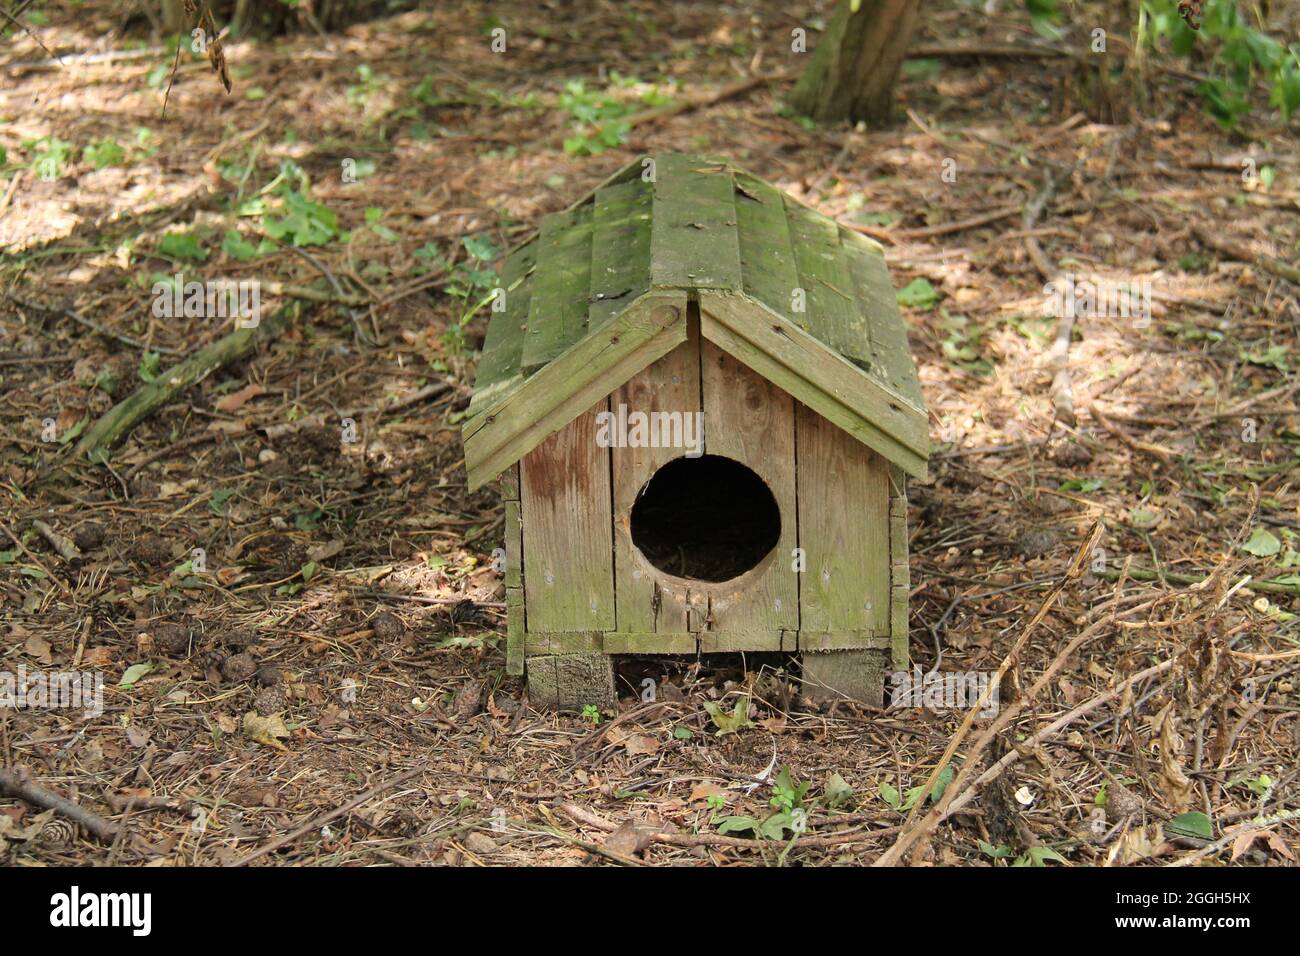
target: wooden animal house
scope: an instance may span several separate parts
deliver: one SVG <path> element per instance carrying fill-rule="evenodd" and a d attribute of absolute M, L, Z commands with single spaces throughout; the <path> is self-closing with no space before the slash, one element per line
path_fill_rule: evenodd
<path fill-rule="evenodd" d="M 800 654 L 805 693 L 881 701 L 885 672 L 908 665 L 908 580 L 905 475 L 925 477 L 928 452 L 927 412 L 880 246 L 726 162 L 665 153 L 636 160 L 567 210 L 544 217 L 539 234 L 507 257 L 500 296 L 488 326 L 463 437 L 470 487 L 500 478 L 505 507 L 508 670 L 527 674 L 533 703 L 565 709 L 609 705 L 615 696 L 611 655 L 786 651 Z"/>

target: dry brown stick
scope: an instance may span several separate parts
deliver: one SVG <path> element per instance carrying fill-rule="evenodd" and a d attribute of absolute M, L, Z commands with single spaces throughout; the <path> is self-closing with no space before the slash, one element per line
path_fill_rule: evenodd
<path fill-rule="evenodd" d="M 1055 336 L 1049 355 L 1049 365 L 1054 373 L 1050 391 L 1055 418 L 1070 424 L 1074 423 L 1072 384 L 1068 365 L 1069 351 L 1076 319 L 1076 312 L 1073 301 L 1068 301 L 1058 319 Z M 1022 220 L 1022 232 L 1030 233 L 1056 192 L 1057 179 L 1050 169 L 1039 193 L 1025 205 Z M 1059 271 L 1046 256 L 1034 235 L 1025 235 L 1024 242 L 1026 251 L 1043 280 L 1049 284 L 1058 280 Z"/>
<path fill-rule="evenodd" d="M 978 58 L 1024 57 L 1029 58 L 1078 58 L 1078 54 L 1064 49 L 1039 45 L 999 44 L 952 44 L 950 45 L 931 45 L 913 46 L 907 52 L 906 59 L 957 58 L 965 57 Z"/>
<path fill-rule="evenodd" d="M 30 781 L 23 770 L 17 768 L 13 771 L 0 769 L 0 793 L 18 798 L 36 806 L 53 810 L 71 819 L 102 842 L 112 843 L 118 833 L 118 828 L 97 814 Z"/>
<path fill-rule="evenodd" d="M 270 853 L 283 846 L 347 813 L 381 793 L 405 782 L 422 772 L 423 768 L 413 768 L 371 788 L 334 810 L 311 820 L 290 832 L 279 837 L 228 865 L 238 867 L 246 865 Z"/>
<path fill-rule="evenodd" d="M 59 306 L 49 306 L 27 300 L 8 292 L 5 295 L 14 302 L 25 308 L 52 314 L 63 315 L 95 333 L 135 349 L 149 350 L 161 354 L 180 355 L 180 350 L 160 345 L 151 345 L 123 334 L 112 331 L 85 317 L 71 307 Z"/>
<path fill-rule="evenodd" d="M 1164 673 L 1173 666 L 1174 661 L 1170 659 L 1148 668 L 1128 678 L 1112 689 L 1093 698 L 1064 715 L 1033 735 L 1019 747 L 1026 751 L 1051 738 L 1070 724 L 1124 693 L 1128 688 Z M 941 815 L 941 819 L 945 819 L 960 811 L 973 800 L 979 790 L 990 782 L 1009 766 L 1021 758 L 1022 750 L 1013 749 L 988 768 L 966 788 L 956 795 Z"/>
<path fill-rule="evenodd" d="M 71 591 L 65 583 L 51 572 L 45 566 L 4 523 L 0 521 L 0 528 L 6 535 L 28 558 L 40 570 L 62 590 L 65 595 L 71 596 Z"/>
<path fill-rule="evenodd" d="M 1080 548 L 1060 581 L 1044 598 L 1035 614 L 1025 626 L 989 682 L 988 687 L 971 708 L 922 788 L 921 793 L 930 793 L 943 769 L 950 762 L 961 742 L 969 732 L 977 716 L 984 707 L 992 689 L 998 687 L 1026 642 L 1069 583 L 1080 575 L 1083 567 L 1101 535 L 1102 527 L 1098 521 Z M 975 764 L 975 759 L 999 729 L 1007 723 L 1023 705 L 1023 697 L 1020 703 L 1004 710 L 993 724 L 976 742 L 953 782 L 945 790 L 944 795 L 920 823 L 915 823 L 922 801 L 914 806 L 905 820 L 898 841 L 872 865 L 879 866 L 894 865 L 905 851 L 939 824 L 938 815 L 944 810 Z"/>
<path fill-rule="evenodd" d="M 1121 442 L 1132 450 L 1155 458 L 1164 464 L 1168 464 L 1171 458 L 1175 453 L 1154 444 L 1143 442 L 1133 438 L 1112 423 L 1100 410 L 1096 404 L 1092 404 L 1089 408 L 1089 414 L 1108 432 L 1118 438 Z"/>
<path fill-rule="evenodd" d="M 895 238 L 914 239 L 939 237 L 989 224 L 1016 215 L 1020 210 L 1020 206 L 1009 206 L 962 220 L 929 227 L 911 229 L 893 230 L 892 234 Z"/>
<path fill-rule="evenodd" d="M 1246 245 L 1231 238 L 1217 235 L 1197 225 L 1192 229 L 1197 239 L 1203 244 L 1242 262 L 1255 263 L 1269 272 L 1300 287 L 1300 269 L 1290 265 L 1275 257 L 1266 254 L 1256 253 Z"/>
<path fill-rule="evenodd" d="M 65 561 L 72 561 L 83 557 L 81 552 L 72 539 L 56 531 L 48 524 L 42 520 L 36 518 L 32 523 L 34 527 Z"/>
<path fill-rule="evenodd" d="M 687 834 L 659 831 L 650 836 L 651 842 L 682 848 L 710 846 L 756 849 L 771 849 L 780 844 L 776 841 L 709 834 Z M 866 840 L 896 834 L 902 827 L 894 826 L 868 831 L 814 835 L 804 834 L 799 837 L 797 847 L 819 847 Z M 618 825 L 606 820 L 580 805 L 566 802 L 560 804 L 558 808 L 576 822 L 607 832 L 616 830 Z"/>

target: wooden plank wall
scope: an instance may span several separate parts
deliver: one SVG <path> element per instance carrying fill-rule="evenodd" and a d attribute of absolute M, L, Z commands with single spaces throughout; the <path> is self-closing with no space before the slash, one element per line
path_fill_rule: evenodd
<path fill-rule="evenodd" d="M 881 636 L 890 633 L 890 475 L 888 463 L 816 412 L 799 403 L 797 425 L 799 540 L 807 561 L 805 574 L 800 575 L 801 648 L 828 650 L 852 645 L 845 643 L 846 632 L 867 631 Z M 837 639 L 818 639 L 818 633 L 837 634 Z"/>
<path fill-rule="evenodd" d="M 537 446 L 521 462 L 520 485 L 523 526 L 524 589 L 527 602 L 528 632 L 592 631 L 613 630 L 615 613 L 611 529 L 612 524 L 609 450 L 596 445 L 596 413 L 608 409 L 607 397 Z"/>
<path fill-rule="evenodd" d="M 633 556 L 630 528 L 630 513 L 640 490 L 660 467 L 683 454 L 684 449 L 672 448 L 611 448 L 613 477 L 615 570 L 618 630 L 622 632 L 647 633 L 684 633 L 688 631 L 685 603 L 663 593 L 654 579 Z M 630 412 L 677 411 L 693 415 L 701 409 L 699 342 L 698 322 L 688 322 L 688 340 L 633 377 L 611 397 L 611 408 L 615 410 L 624 403 Z"/>
<path fill-rule="evenodd" d="M 706 339 L 701 344 L 701 377 L 705 419 L 705 452 L 731 458 L 753 469 L 772 491 L 781 514 L 782 527 L 774 558 L 756 579 L 747 580 L 743 591 L 714 590 L 709 610 L 710 630 L 724 633 L 742 631 L 755 633 L 750 649 L 782 649 L 782 632 L 799 629 L 798 581 L 791 567 L 792 553 L 797 544 L 794 405 L 792 397 Z M 725 650 L 730 648 L 702 641 L 701 650 Z"/>

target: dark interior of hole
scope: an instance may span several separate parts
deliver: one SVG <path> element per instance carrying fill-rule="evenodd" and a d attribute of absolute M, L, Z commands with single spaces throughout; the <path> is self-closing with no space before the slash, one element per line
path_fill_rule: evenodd
<path fill-rule="evenodd" d="M 631 539 L 653 566 L 668 574 L 710 582 L 727 581 L 755 567 L 779 540 L 781 523 L 778 506 L 768 486 L 750 469 L 731 459 L 707 454 L 698 458 L 679 458 L 660 468 L 640 492 L 631 512 Z"/>

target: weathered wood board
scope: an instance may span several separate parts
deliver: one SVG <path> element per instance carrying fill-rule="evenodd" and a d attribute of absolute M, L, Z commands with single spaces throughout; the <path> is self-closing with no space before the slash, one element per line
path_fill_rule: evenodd
<path fill-rule="evenodd" d="M 865 449 L 846 433 L 806 406 L 799 403 L 796 433 L 799 500 L 799 543 L 806 561 L 806 571 L 800 577 L 801 637 L 822 632 L 857 630 L 886 635 L 890 622 L 890 582 L 889 463 Z"/>
<path fill-rule="evenodd" d="M 775 498 L 781 517 L 781 533 L 774 552 L 759 575 L 745 578 L 744 590 L 720 585 L 710 587 L 709 631 L 768 631 L 795 630 L 799 627 L 798 582 L 791 564 L 797 543 L 796 514 L 794 404 L 792 397 L 707 339 L 701 343 L 701 382 L 705 419 L 705 453 L 727 457 L 747 465 L 762 479 Z"/>
<path fill-rule="evenodd" d="M 524 522 L 523 549 L 529 629 L 537 631 L 613 630 L 615 622 L 611 528 L 612 524 L 609 450 L 596 445 L 596 412 L 609 409 L 605 398 L 532 450 L 520 464 L 521 506 Z"/>
<path fill-rule="evenodd" d="M 687 449 L 668 447 L 616 447 L 611 450 L 613 475 L 615 570 L 618 631 L 633 632 L 687 632 L 686 605 L 664 595 L 652 570 L 644 560 L 635 558 L 630 529 L 630 513 L 640 491 L 660 467 L 683 455 Z M 619 405 L 625 405 L 629 412 L 678 412 L 693 415 L 700 411 L 700 366 L 698 322 L 688 322 L 687 341 L 630 379 L 611 397 L 611 410 L 616 413 Z"/>

